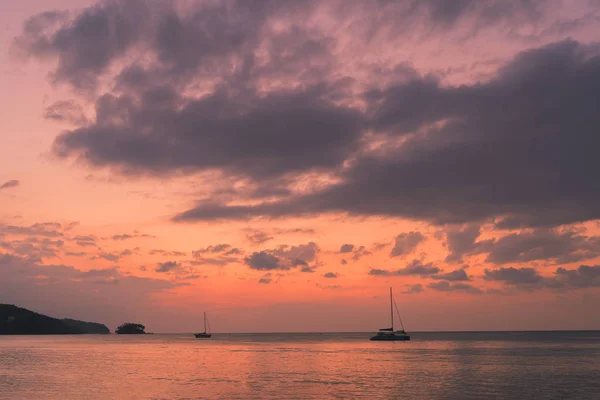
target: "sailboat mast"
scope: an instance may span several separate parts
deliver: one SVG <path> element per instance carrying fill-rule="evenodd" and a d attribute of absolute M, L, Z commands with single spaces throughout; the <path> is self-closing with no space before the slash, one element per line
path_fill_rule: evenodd
<path fill-rule="evenodd" d="M 204 312 L 204 331 L 206 334 L 206 312 Z"/>
<path fill-rule="evenodd" d="M 393 302 L 392 291 L 392 287 L 390 287 L 390 304 L 391 322 L 391 326 L 393 332 L 394 323 L 393 312 Z"/>

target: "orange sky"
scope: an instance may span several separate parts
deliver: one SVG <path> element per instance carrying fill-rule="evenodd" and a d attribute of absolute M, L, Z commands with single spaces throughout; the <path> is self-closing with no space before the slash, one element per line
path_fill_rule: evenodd
<path fill-rule="evenodd" d="M 178 223 L 172 218 L 197 206 L 197 200 L 218 200 L 220 205 L 286 204 L 280 195 L 255 199 L 249 193 L 256 187 L 277 187 L 281 179 L 293 198 L 302 199 L 350 178 L 345 173 L 372 151 L 379 139 L 385 152 L 404 148 L 406 140 L 433 132 L 453 117 L 410 129 L 408 136 L 390 138 L 391 133 L 368 128 L 339 163 L 306 167 L 277 176 L 278 171 L 248 172 L 257 162 L 229 168 L 246 157 L 236 149 L 189 148 L 209 160 L 212 152 L 232 161 L 215 167 L 193 166 L 160 170 L 168 158 L 154 160 L 157 167 L 126 160 L 94 162 L 89 155 L 104 148 L 77 149 L 61 158 L 54 147 L 61 134 L 94 124 L 96 101 L 102 94 L 113 93 L 117 74 L 132 60 L 143 60 L 151 66 L 159 59 L 142 40 L 98 74 L 99 83 L 93 88 L 76 88 L 71 76 L 55 82 L 51 77 L 60 67 L 60 45 L 44 54 L 20 47 L 14 38 L 24 37 L 24 22 L 33 15 L 60 8 L 72 13 L 53 30 L 70 26 L 93 1 L 74 0 L 28 1 L 0 3 L 0 108 L 3 122 L 0 126 L 0 303 L 12 303 L 54 316 L 79 318 L 106 323 L 111 329 L 127 320 L 142 322 L 153 332 L 189 332 L 200 328 L 202 311 L 208 311 L 215 332 L 283 331 L 369 331 L 388 325 L 387 290 L 392 285 L 407 330 L 599 329 L 600 276 L 594 275 L 587 285 L 580 266 L 598 266 L 600 258 L 599 222 L 592 216 L 549 225 L 502 229 L 496 224 L 503 215 L 512 215 L 514 202 L 498 200 L 499 213 L 454 223 L 435 221 L 434 215 L 454 212 L 439 205 L 437 213 L 358 212 L 360 203 L 304 213 L 247 215 L 241 218 L 205 218 Z M 253 90 L 264 93 L 352 81 L 347 87 L 323 96 L 333 104 L 370 114 L 372 105 L 365 92 L 385 89 L 415 78 L 412 74 L 437 81 L 440 87 L 475 91 L 481 85 L 508 80 L 511 62 L 517 54 L 569 38 L 593 49 L 598 31 L 598 9 L 586 2 L 564 2 L 534 18 L 521 13 L 485 22 L 480 9 L 459 10 L 451 22 L 423 13 L 393 16 L 357 1 L 337 13 L 334 2 L 323 2 L 320 6 L 291 8 L 257 23 L 259 33 L 242 48 L 254 52 L 257 66 L 269 46 L 277 46 L 277 55 L 302 58 L 268 69 L 268 62 L 252 77 Z M 160 76 L 163 83 L 191 93 L 186 100 L 202 98 L 193 91 L 216 92 L 229 60 L 217 59 L 219 68 L 201 65 L 191 72 Z M 80 105 L 88 122 L 56 121 L 44 116 L 50 106 L 64 99 Z M 455 232 L 481 230 L 457 259 L 447 258 L 453 252 L 448 240 Z M 305 34 L 325 49 L 303 56 L 293 39 Z M 492 271 L 519 269 L 523 283 L 499 278 Z M 307 155 L 290 147 L 275 162 L 280 163 Z M 411 94 L 408 102 L 393 114 L 417 115 L 411 103 L 419 100 Z M 299 27 L 306 30 L 277 40 L 276 33 Z M 449 278 L 444 274 L 465 270 L 466 280 Z M 260 142 L 257 148 L 270 157 L 270 143 Z M 451 196 L 431 187 L 431 198 Z M 558 267 L 580 274 L 563 278 Z M 407 150 L 396 158 L 411 160 L 414 154 Z M 278 135 L 292 135 L 290 126 L 277 131 Z M 195 2 L 176 2 L 179 7 L 196 7 Z M 532 269 L 537 275 L 527 282 L 526 269 Z M 223 77 L 232 92 L 240 89 Z M 352 251 L 341 253 L 342 246 L 352 244 Z M 445 139 L 432 142 L 432 147 L 445 145 Z M 414 195 L 403 191 L 397 201 Z M 203 135 L 207 125 L 194 127 Z M 226 17 L 236 20 L 233 10 Z M 237 57 L 236 48 L 227 57 Z M 135 92 L 126 88 L 120 95 Z"/>

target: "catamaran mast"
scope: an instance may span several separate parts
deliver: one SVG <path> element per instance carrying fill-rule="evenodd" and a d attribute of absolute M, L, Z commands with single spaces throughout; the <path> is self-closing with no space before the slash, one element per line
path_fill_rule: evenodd
<path fill-rule="evenodd" d="M 392 331 L 394 330 L 394 326 L 393 309 L 393 302 L 392 291 L 392 287 L 390 287 L 390 303 L 391 321 L 391 327 Z"/>

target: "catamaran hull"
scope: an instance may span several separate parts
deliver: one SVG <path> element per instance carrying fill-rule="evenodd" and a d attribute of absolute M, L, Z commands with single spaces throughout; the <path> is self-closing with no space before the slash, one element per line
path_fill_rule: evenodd
<path fill-rule="evenodd" d="M 407 341 L 411 340 L 409 335 L 403 336 L 381 336 L 377 335 L 370 338 L 371 341 Z"/>
<path fill-rule="evenodd" d="M 211 334 L 204 334 L 200 333 L 199 334 L 195 334 L 193 335 L 197 338 L 210 338 L 211 336 Z"/>

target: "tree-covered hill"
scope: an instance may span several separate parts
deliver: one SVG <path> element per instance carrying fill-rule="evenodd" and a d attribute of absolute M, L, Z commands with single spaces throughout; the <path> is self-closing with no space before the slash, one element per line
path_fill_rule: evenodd
<path fill-rule="evenodd" d="M 59 319 L 40 314 L 14 305 L 4 304 L 0 304 L 0 335 L 33 335 L 56 334 L 106 334 L 111 332 L 105 325 L 69 319 Z"/>

